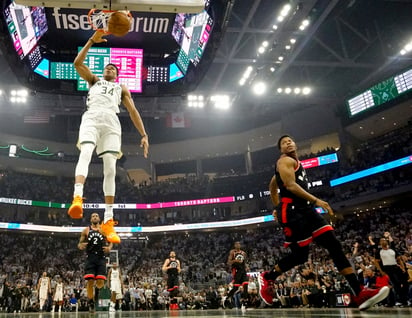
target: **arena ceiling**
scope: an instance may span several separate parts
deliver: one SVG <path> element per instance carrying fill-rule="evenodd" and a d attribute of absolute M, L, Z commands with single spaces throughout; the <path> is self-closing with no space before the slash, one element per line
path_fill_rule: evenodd
<path fill-rule="evenodd" d="M 276 19 L 287 1 L 261 0 L 238 0 L 229 2 L 230 12 L 225 33 L 212 62 L 203 79 L 193 93 L 202 94 L 207 98 L 216 93 L 229 94 L 232 103 L 231 108 L 224 116 L 228 119 L 244 120 L 252 118 L 263 123 L 279 118 L 279 113 L 298 110 L 313 105 L 333 107 L 338 115 L 345 115 L 345 100 L 385 78 L 410 67 L 412 63 L 411 53 L 401 56 L 399 53 L 403 46 L 412 39 L 412 24 L 409 19 L 412 8 L 412 0 L 320 0 L 288 1 L 292 6 L 292 12 L 281 22 Z M 143 117 L 150 119 L 164 118 L 169 112 L 184 111 L 193 118 L 208 119 L 218 116 L 213 110 L 203 109 L 187 109 L 187 96 L 166 96 L 140 97 L 136 95 L 135 100 Z M 31 103 L 48 110 L 55 116 L 77 116 L 84 110 L 84 100 L 81 96 L 52 95 L 41 92 L 33 92 Z M 377 122 L 381 115 L 375 120 L 365 120 L 362 124 L 363 130 L 356 129 L 360 124 L 353 124 L 347 131 L 361 139 L 367 138 L 372 130 L 377 134 L 392 127 L 395 120 L 401 125 L 410 120 L 412 111 L 410 104 L 406 102 L 401 109 L 392 108 L 386 111 L 385 117 L 391 120 Z M 0 56 L 0 82 L 3 86 L 18 84 L 12 70 L 13 65 L 8 65 L 3 56 Z M 313 92 L 307 96 L 301 95 L 278 93 L 277 88 L 310 86 Z M 251 92 L 252 87 L 258 80 L 268 83 L 267 93 L 258 97 Z M 249 65 L 253 69 L 244 85 L 240 87 L 239 82 Z M 311 22 L 303 31 L 298 28 L 305 18 Z M 257 53 L 264 40 L 269 43 L 264 53 Z M 1 109 L 5 113 L 11 109 Z"/>

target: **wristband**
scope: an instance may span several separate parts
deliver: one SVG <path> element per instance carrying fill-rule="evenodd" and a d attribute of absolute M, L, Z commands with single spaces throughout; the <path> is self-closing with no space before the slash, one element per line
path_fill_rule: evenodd
<path fill-rule="evenodd" d="M 93 43 L 91 44 L 93 44 L 97 43 L 91 38 L 88 39 Z"/>
<path fill-rule="evenodd" d="M 146 135 L 145 133 L 142 137 L 141 135 L 141 138 L 148 137 L 147 133 Z"/>

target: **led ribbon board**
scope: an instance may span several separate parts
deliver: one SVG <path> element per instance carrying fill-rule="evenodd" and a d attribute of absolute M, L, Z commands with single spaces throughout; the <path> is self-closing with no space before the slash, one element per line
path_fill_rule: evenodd
<path fill-rule="evenodd" d="M 135 227 L 116 227 L 116 231 L 119 233 L 152 233 L 176 231 L 182 231 L 204 229 L 215 229 L 222 228 L 243 226 L 275 221 L 273 215 L 267 215 L 258 217 L 238 220 L 214 222 L 200 223 L 180 224 L 161 226 Z M 64 233 L 81 233 L 85 227 L 72 227 L 56 226 L 36 225 L 30 224 L 10 223 L 0 222 L 0 229 L 8 230 L 45 232 Z"/>
<path fill-rule="evenodd" d="M 410 164 L 412 163 L 412 155 L 399 159 L 386 163 L 373 167 L 350 174 L 346 176 L 331 180 L 330 183 L 331 187 L 332 187 L 353 181 L 362 178 L 379 173 L 393 169 L 399 167 Z"/>

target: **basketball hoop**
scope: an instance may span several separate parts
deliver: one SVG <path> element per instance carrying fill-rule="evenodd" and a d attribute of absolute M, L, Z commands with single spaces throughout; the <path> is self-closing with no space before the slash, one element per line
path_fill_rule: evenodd
<path fill-rule="evenodd" d="M 94 30 L 101 30 L 108 34 L 110 34 L 109 30 L 108 29 L 108 21 L 113 13 L 118 11 L 109 10 L 91 9 L 88 14 L 88 21 Z M 130 20 L 134 19 L 133 18 L 133 17 L 130 12 L 131 11 L 120 11 L 126 13 Z"/>

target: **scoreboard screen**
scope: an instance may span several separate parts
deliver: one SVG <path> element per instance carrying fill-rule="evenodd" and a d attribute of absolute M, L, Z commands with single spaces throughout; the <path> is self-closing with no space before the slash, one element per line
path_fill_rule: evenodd
<path fill-rule="evenodd" d="M 348 107 L 350 116 L 353 116 L 370 108 L 384 104 L 396 98 L 412 89 L 412 69 L 410 69 L 405 72 L 394 76 L 384 80 L 358 95 L 351 98 L 346 102 Z"/>
<path fill-rule="evenodd" d="M 143 56 L 143 49 L 105 48 L 90 48 L 85 60 L 85 64 L 89 67 L 91 71 L 99 77 L 103 77 L 104 66 L 110 63 L 115 64 L 119 70 L 118 82 L 127 86 L 131 92 L 142 93 L 142 78 Z M 77 85 L 77 89 L 80 91 L 84 91 L 88 90 L 88 85 L 86 81 L 80 78 L 74 67 L 73 63 L 65 62 L 53 62 L 52 61 L 50 79 L 74 80 L 78 80 Z M 79 46 L 79 51 L 82 49 Z"/>
<path fill-rule="evenodd" d="M 90 48 L 86 58 L 85 63 L 89 67 L 91 71 L 99 77 L 103 77 L 104 66 L 111 62 L 118 67 L 119 71 L 118 77 L 117 79 L 120 84 L 124 84 L 129 88 L 130 92 L 134 92 L 138 93 L 142 92 L 142 77 L 143 55 L 143 49 L 116 48 Z M 88 83 L 79 77 L 77 89 L 81 91 L 88 89 Z M 79 46 L 79 51 L 82 49 Z"/>

